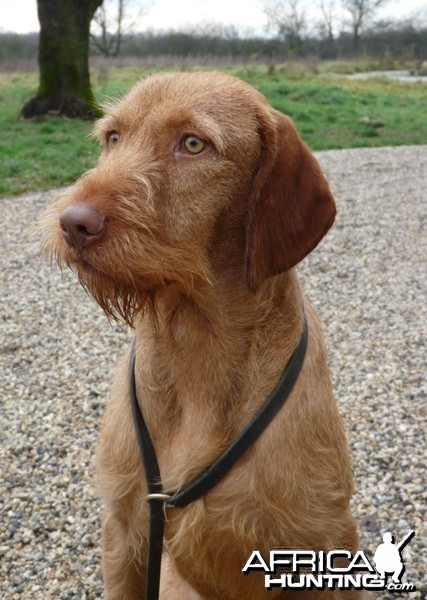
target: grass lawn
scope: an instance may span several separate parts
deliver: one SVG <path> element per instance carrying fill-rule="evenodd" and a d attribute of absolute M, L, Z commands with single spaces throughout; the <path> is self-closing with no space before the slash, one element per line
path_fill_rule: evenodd
<path fill-rule="evenodd" d="M 70 182 L 82 174 L 96 157 L 98 150 L 95 143 L 87 139 L 90 128 L 90 124 L 77 120 L 67 120 L 52 116 L 40 122 L 27 122 L 20 119 L 19 114 L 24 102 L 33 95 L 37 87 L 37 74 L 16 74 L 10 75 L 0 74 L 0 127 L 2 134 L 0 141 L 0 196 L 19 194 L 27 191 L 57 187 Z"/>
<path fill-rule="evenodd" d="M 427 122 L 425 116 L 427 89 L 425 84 L 405 84 L 385 80 L 351 81 L 343 79 L 331 79 L 314 74 L 299 74 L 285 66 L 277 68 L 270 76 L 265 68 L 231 68 L 226 70 L 244 79 L 263 93 L 274 107 L 291 116 L 297 125 L 303 139 L 315 150 L 339 148 L 427 143 Z M 70 183 L 95 162 L 99 150 L 96 143 L 88 139 L 91 125 L 86 122 L 50 117 L 39 122 L 23 122 L 19 117 L 20 110 L 25 101 L 35 94 L 37 86 L 38 73 L 16 73 L 12 74 L 0 74 L 0 127 L 3 132 L 0 141 L 0 196 L 19 194 L 27 191 L 52 188 Z M 137 80 L 147 74 L 148 70 L 125 67 L 93 72 L 92 79 L 95 95 L 100 100 L 123 93 Z M 375 128 L 374 123 L 379 120 L 384 124 Z"/>
<path fill-rule="evenodd" d="M 427 121 L 424 107 L 427 100 L 427 88 L 425 84 L 405 84 L 385 79 L 363 81 L 359 80 L 333 79 L 318 76 L 286 77 L 280 73 L 269 77 L 263 77 L 256 73 L 244 78 L 266 96 L 274 107 L 290 116 L 297 125 L 301 136 L 313 150 L 373 146 L 378 146 L 427 143 Z M 384 123 L 383 127 L 373 126 L 378 121 Z"/>

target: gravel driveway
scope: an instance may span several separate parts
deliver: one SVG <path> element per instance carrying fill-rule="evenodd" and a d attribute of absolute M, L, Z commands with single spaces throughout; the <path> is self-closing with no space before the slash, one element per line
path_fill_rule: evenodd
<path fill-rule="evenodd" d="M 426 421 L 423 343 L 427 320 L 425 298 L 425 237 L 422 232 L 427 184 L 427 146 L 331 151 L 317 154 L 336 195 L 339 213 L 336 225 L 318 249 L 299 268 L 305 291 L 323 318 L 337 400 L 346 423 L 354 462 L 355 484 L 353 511 L 360 523 L 361 546 L 368 554 L 375 551 L 385 531 L 391 531 L 398 541 L 413 528 L 417 534 L 402 553 L 407 568 L 402 581 L 417 584 L 409 598 L 425 598 L 425 540 L 427 525 L 423 519 L 426 503 Z M 0 199 L 1 230 L 0 433 L 0 597 L 9 600 L 20 598 L 36 600 L 103 598 L 100 574 L 99 503 L 93 484 L 94 450 L 98 427 L 107 400 L 109 373 L 131 335 L 124 327 L 110 326 L 99 308 L 84 293 L 71 273 L 61 274 L 38 257 L 38 240 L 30 239 L 24 234 L 54 194 L 39 193 L 12 199 Z M 378 593 L 377 598 L 402 598 L 405 594 Z"/>

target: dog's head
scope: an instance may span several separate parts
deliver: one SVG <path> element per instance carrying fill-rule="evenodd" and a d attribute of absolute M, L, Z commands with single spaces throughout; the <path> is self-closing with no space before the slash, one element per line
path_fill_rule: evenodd
<path fill-rule="evenodd" d="M 222 273 L 241 278 L 254 293 L 266 279 L 290 269 L 306 256 L 318 243 L 332 224 L 335 216 L 335 205 L 327 183 L 314 157 L 299 137 L 291 120 L 270 107 L 262 95 L 239 79 L 218 73 L 181 73 L 152 76 L 138 84 L 121 100 L 108 107 L 106 116 L 95 125 L 95 134 L 104 147 L 96 167 L 87 173 L 56 203 L 46 219 L 47 229 L 44 247 L 61 262 L 76 268 L 81 281 L 110 316 L 119 315 L 129 322 L 159 290 L 174 284 L 189 292 L 199 282 L 216 281 Z"/>

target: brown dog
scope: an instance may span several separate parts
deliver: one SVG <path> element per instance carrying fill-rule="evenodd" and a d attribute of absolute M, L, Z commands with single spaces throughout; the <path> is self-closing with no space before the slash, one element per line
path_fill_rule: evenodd
<path fill-rule="evenodd" d="M 200 499 L 183 508 L 166 507 L 165 554 L 162 570 L 162 598 L 237 600 L 285 598 L 339 598 L 340 591 L 298 592 L 265 589 L 263 574 L 242 575 L 242 568 L 254 548 L 266 555 L 275 547 L 321 550 L 358 548 L 355 524 L 349 510 L 352 480 L 345 435 L 332 392 L 321 328 L 314 310 L 303 300 L 294 267 L 316 246 L 334 222 L 335 204 L 316 160 L 298 136 L 290 119 L 271 108 L 262 95 L 238 79 L 218 73 L 153 75 L 135 86 L 94 128 L 104 148 L 97 166 L 82 177 L 54 207 L 47 219 L 48 231 L 43 245 L 61 262 L 76 268 L 80 280 L 110 317 L 120 317 L 136 329 L 136 389 L 158 458 L 164 490 L 177 490 L 211 464 L 224 451 L 269 396 L 300 339 L 305 312 L 308 325 L 308 348 L 301 374 L 287 402 L 262 435 L 220 483 Z M 103 524 L 103 573 L 107 599 L 143 599 L 148 528 L 147 491 L 131 413 L 127 354 L 119 365 L 99 441 L 97 464 L 99 483 L 105 505 Z M 359 597 L 361 591 L 344 594 L 348 598 Z"/>

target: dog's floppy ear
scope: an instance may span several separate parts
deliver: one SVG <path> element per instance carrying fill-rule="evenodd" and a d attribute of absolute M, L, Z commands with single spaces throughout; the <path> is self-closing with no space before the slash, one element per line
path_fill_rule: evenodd
<path fill-rule="evenodd" d="M 326 180 L 317 161 L 309 149 L 299 137 L 293 123 L 289 118 L 275 110 L 265 108 L 258 116 L 261 141 L 261 153 L 260 166 L 256 176 L 252 195 L 249 201 L 246 253 L 246 281 L 251 290 L 256 291 L 265 279 L 283 272 L 293 267 L 315 248 L 333 223 L 336 212 L 335 203 Z"/>

